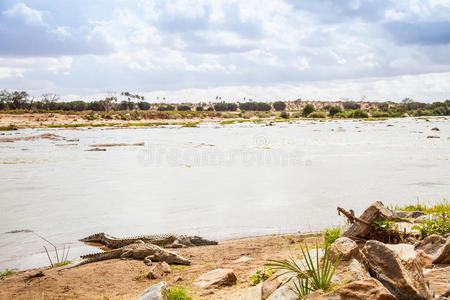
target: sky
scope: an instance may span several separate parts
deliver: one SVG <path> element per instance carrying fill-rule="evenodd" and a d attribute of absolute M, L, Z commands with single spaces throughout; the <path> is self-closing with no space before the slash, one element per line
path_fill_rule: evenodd
<path fill-rule="evenodd" d="M 226 101 L 241 101 L 245 98 L 257 101 L 288 100 L 342 100 L 400 101 L 407 97 L 420 101 L 430 102 L 450 99 L 450 0 L 247 0 L 243 1 L 227 0 L 89 0 L 67 1 L 41 0 L 0 0 L 0 89 L 25 90 L 35 97 L 49 92 L 59 94 L 63 100 L 100 99 L 110 93 L 130 92 L 145 95 L 147 101 L 153 102 L 165 98 L 167 102 L 198 101 L 214 101 L 217 96 Z"/>

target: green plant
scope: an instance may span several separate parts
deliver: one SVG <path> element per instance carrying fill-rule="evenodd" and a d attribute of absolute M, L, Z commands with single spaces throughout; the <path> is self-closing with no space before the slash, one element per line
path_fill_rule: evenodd
<path fill-rule="evenodd" d="M 325 245 L 329 246 L 336 240 L 340 237 L 341 233 L 341 227 L 336 227 L 332 228 L 327 228 L 325 229 L 323 234 L 324 242 L 324 247 Z"/>
<path fill-rule="evenodd" d="M 289 119 L 290 116 L 288 112 L 284 111 L 283 110 L 280 114 L 280 117 L 285 119 Z"/>
<path fill-rule="evenodd" d="M 249 278 L 252 283 L 252 285 L 256 285 L 266 280 L 272 276 L 273 275 L 273 271 L 269 268 L 263 267 L 265 268 L 259 269 L 256 272 L 256 273 Z"/>
<path fill-rule="evenodd" d="M 315 112 L 315 108 L 314 105 L 310 104 L 306 104 L 302 111 L 302 116 L 306 117 L 306 116 L 310 115 L 314 110 Z"/>
<path fill-rule="evenodd" d="M 332 278 L 341 259 L 342 255 L 339 253 L 335 260 L 331 255 L 328 245 L 323 248 L 318 247 L 318 241 L 316 241 L 316 252 L 315 259 L 312 258 L 307 248 L 300 247 L 304 258 L 304 261 L 301 266 L 295 262 L 293 258 L 286 260 L 271 260 L 265 265 L 275 270 L 279 270 L 282 272 L 276 276 L 278 277 L 289 273 L 290 277 L 286 283 L 293 280 L 294 286 L 293 290 L 299 298 L 302 298 L 311 291 L 320 290 L 318 289 L 326 290 L 330 287 L 330 283 Z M 321 261 L 319 257 L 319 249 L 323 250 L 323 256 Z"/>
<path fill-rule="evenodd" d="M 408 205 L 404 206 L 392 205 L 388 205 L 388 208 L 400 211 L 420 211 L 426 213 L 424 214 L 439 213 L 443 213 L 450 214 L 450 201 L 443 199 L 443 200 L 433 204 L 427 204 L 418 200 L 416 204 Z"/>
<path fill-rule="evenodd" d="M 8 269 L 8 268 L 2 273 L 0 273 L 0 279 L 4 279 L 6 277 L 17 273 L 17 270 L 15 269 Z"/>
<path fill-rule="evenodd" d="M 328 115 L 324 112 L 320 111 L 315 111 L 311 113 L 308 116 L 308 118 L 326 118 L 327 116 Z"/>
<path fill-rule="evenodd" d="M 18 127 L 14 125 L 9 125 L 7 126 L 0 126 L 0 131 L 7 131 L 18 130 Z"/>
<path fill-rule="evenodd" d="M 375 227 L 377 229 L 383 228 L 384 229 L 388 229 L 392 228 L 395 223 L 396 222 L 381 219 L 377 219 L 373 221 L 374 228 Z"/>
<path fill-rule="evenodd" d="M 193 298 L 187 294 L 187 293 L 184 288 L 180 287 L 173 287 L 163 291 L 163 299 L 166 300 L 192 300 Z"/>
<path fill-rule="evenodd" d="M 66 260 L 58 263 L 54 263 L 54 266 L 57 267 L 67 265 L 71 263 L 73 261 L 69 260 Z"/>
<path fill-rule="evenodd" d="M 181 126 L 184 127 L 198 127 L 197 124 L 198 126 L 199 122 L 189 122 L 185 123 Z"/>
<path fill-rule="evenodd" d="M 445 213 L 441 213 L 443 214 L 435 214 L 433 218 L 424 221 L 418 225 L 414 225 L 411 229 L 416 229 L 420 231 L 421 239 L 433 234 L 444 235 L 450 233 L 450 221 L 447 214 Z"/>
<path fill-rule="evenodd" d="M 277 101 L 273 103 L 273 106 L 276 111 L 282 111 L 286 109 L 286 104 L 282 101 Z"/>

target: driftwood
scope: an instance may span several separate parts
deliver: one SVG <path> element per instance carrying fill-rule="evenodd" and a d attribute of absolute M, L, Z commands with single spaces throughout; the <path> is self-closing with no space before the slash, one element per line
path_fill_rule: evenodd
<path fill-rule="evenodd" d="M 393 244 L 411 242 L 414 240 L 414 234 L 405 232 L 407 231 L 405 230 L 402 232 L 393 228 L 385 228 L 376 226 L 373 222 L 376 218 L 371 218 L 371 220 L 367 220 L 363 218 L 355 216 L 353 210 L 348 211 L 340 207 L 337 207 L 338 215 L 342 213 L 353 227 L 357 227 L 362 226 L 364 229 L 348 230 L 343 234 L 357 242 L 364 242 L 368 240 L 377 240 L 386 243 Z M 359 232 L 363 234 L 351 234 L 354 232 Z"/>

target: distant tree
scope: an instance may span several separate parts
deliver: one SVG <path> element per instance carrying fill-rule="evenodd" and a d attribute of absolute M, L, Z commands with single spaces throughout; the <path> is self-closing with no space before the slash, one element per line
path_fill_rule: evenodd
<path fill-rule="evenodd" d="M 315 108 L 313 104 L 306 104 L 302 111 L 302 115 L 305 117 L 306 117 L 310 114 L 315 111 Z"/>
<path fill-rule="evenodd" d="M 204 110 L 203 106 L 197 106 L 196 109 L 196 111 L 203 111 Z"/>
<path fill-rule="evenodd" d="M 248 102 L 244 103 L 240 103 L 239 106 L 240 110 L 253 111 L 267 111 L 271 110 L 272 106 L 267 103 L 261 102 Z"/>
<path fill-rule="evenodd" d="M 360 107 L 362 106 L 358 103 L 353 102 L 351 101 L 347 101 L 349 102 L 344 102 L 343 105 L 344 109 L 347 110 L 354 110 L 362 108 Z"/>
<path fill-rule="evenodd" d="M 151 106 L 150 103 L 143 101 L 141 101 L 137 103 L 139 109 L 142 110 L 149 110 Z"/>
<path fill-rule="evenodd" d="M 179 105 L 177 108 L 178 111 L 190 111 L 191 109 L 191 107 L 187 105 Z"/>
<path fill-rule="evenodd" d="M 217 111 L 236 111 L 237 109 L 237 104 L 233 103 L 218 102 L 220 103 L 214 103 L 214 110 Z"/>
<path fill-rule="evenodd" d="M 276 111 L 282 111 L 286 109 L 286 104 L 282 101 L 277 101 L 273 103 L 273 106 Z"/>
<path fill-rule="evenodd" d="M 335 114 L 343 112 L 342 111 L 342 110 L 340 106 L 329 106 L 328 108 L 329 114 L 330 116 L 334 116 Z"/>
<path fill-rule="evenodd" d="M 378 106 L 378 109 L 382 111 L 387 112 L 389 109 L 389 104 L 385 102 L 382 102 L 384 103 L 380 103 Z"/>
<path fill-rule="evenodd" d="M 175 109 L 175 107 L 171 105 L 167 105 L 163 106 L 159 106 L 157 110 L 160 111 L 174 111 Z"/>

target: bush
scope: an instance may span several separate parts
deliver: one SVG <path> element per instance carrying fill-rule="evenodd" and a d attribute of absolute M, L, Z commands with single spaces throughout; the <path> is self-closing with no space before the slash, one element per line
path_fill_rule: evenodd
<path fill-rule="evenodd" d="M 245 103 L 240 103 L 239 106 L 240 110 L 257 111 L 270 111 L 272 107 L 268 104 L 263 102 L 247 102 Z"/>
<path fill-rule="evenodd" d="M 414 225 L 411 229 L 416 229 L 420 231 L 421 239 L 433 234 L 444 235 L 450 233 L 450 221 L 447 214 L 445 213 L 441 213 L 443 214 L 435 214 L 433 219 L 423 221 L 420 225 Z"/>
<path fill-rule="evenodd" d="M 305 105 L 305 106 L 302 111 L 302 116 L 306 117 L 310 114 L 315 111 L 315 109 L 314 105 L 310 104 L 309 104 Z"/>
<path fill-rule="evenodd" d="M 191 109 L 191 107 L 186 105 L 179 105 L 177 108 L 178 111 L 190 111 Z"/>
<path fill-rule="evenodd" d="M 201 106 L 197 106 L 196 109 L 196 111 L 202 111 L 205 109 Z"/>
<path fill-rule="evenodd" d="M 338 113 L 342 112 L 342 110 L 340 106 L 330 106 L 329 108 L 328 106 L 329 115 L 332 116 L 333 116 Z"/>
<path fill-rule="evenodd" d="M 287 111 L 283 111 L 280 113 L 280 117 L 284 119 L 289 119 L 290 116 L 289 113 L 285 112 Z"/>
<path fill-rule="evenodd" d="M 388 112 L 384 111 L 375 111 L 371 113 L 371 116 L 375 118 L 385 117 L 389 117 L 390 116 Z"/>
<path fill-rule="evenodd" d="M 341 229 L 340 227 L 336 227 L 334 228 L 329 228 L 325 229 L 323 234 L 324 242 L 324 246 L 328 247 L 336 240 L 341 236 Z"/>
<path fill-rule="evenodd" d="M 175 107 L 171 105 L 166 105 L 168 106 L 159 106 L 157 110 L 160 111 L 174 111 L 175 109 Z"/>
<path fill-rule="evenodd" d="M 368 113 L 360 109 L 356 109 L 358 110 L 355 110 L 348 112 L 347 117 L 350 118 L 367 118 L 369 117 Z"/>
<path fill-rule="evenodd" d="M 286 104 L 284 102 L 280 101 L 277 101 L 273 103 L 273 106 L 276 111 L 282 111 L 286 109 Z"/>
<path fill-rule="evenodd" d="M 327 116 L 327 114 L 325 112 L 321 111 L 317 111 L 310 113 L 308 116 L 308 118 L 326 118 Z"/>
<path fill-rule="evenodd" d="M 139 103 L 137 104 L 140 110 L 149 110 L 150 108 L 150 103 L 142 101 L 141 102 L 137 102 Z"/>
<path fill-rule="evenodd" d="M 193 298 L 187 294 L 187 293 L 184 288 L 180 287 L 173 287 L 163 291 L 163 299 L 166 300 L 192 300 Z"/>
<path fill-rule="evenodd" d="M 222 103 L 218 103 L 214 104 L 214 110 L 217 111 L 236 111 L 237 109 L 237 104 L 233 103 L 229 103 L 221 102 Z"/>

